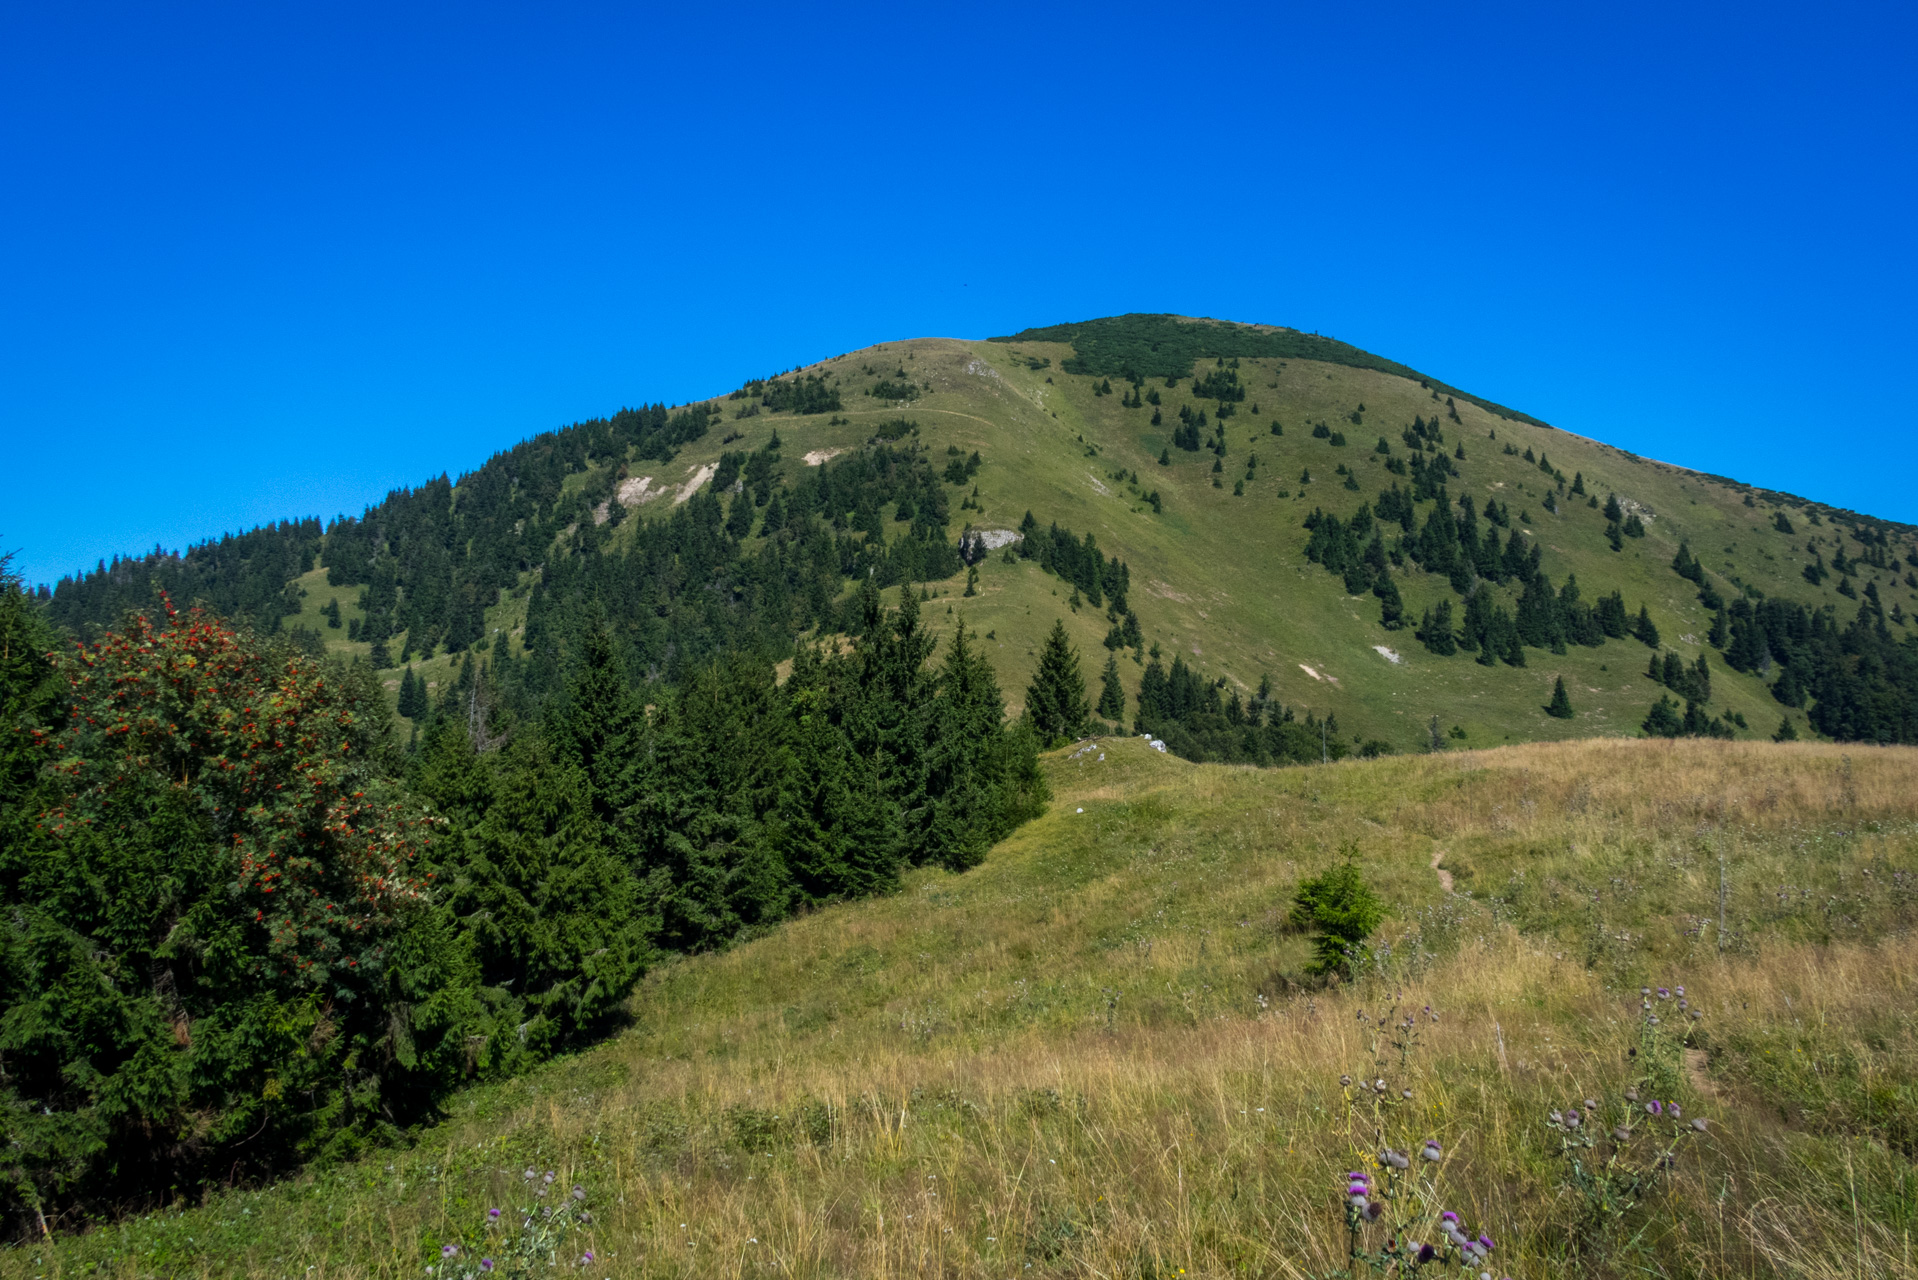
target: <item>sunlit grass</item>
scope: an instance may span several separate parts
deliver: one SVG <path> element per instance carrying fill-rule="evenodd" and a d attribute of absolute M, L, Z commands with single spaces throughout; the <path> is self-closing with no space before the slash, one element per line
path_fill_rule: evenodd
<path fill-rule="evenodd" d="M 1320 1275 L 1343 1262 L 1342 1174 L 1389 1145 L 1443 1144 L 1432 1200 L 1497 1238 L 1493 1275 L 1914 1276 L 1908 1233 L 1918 1210 L 1918 1046 L 1913 1037 L 1918 752 L 1809 746 L 1593 741 L 1275 771 L 1187 765 L 1128 739 L 1050 757 L 1056 804 L 965 877 L 917 872 L 897 897 L 819 912 L 737 949 L 660 968 L 635 993 L 631 1028 L 611 1043 L 511 1084 L 471 1091 L 414 1148 L 7 1253 L 5 1274 L 415 1277 L 495 1206 L 514 1204 L 528 1166 L 586 1187 L 597 1221 L 577 1241 L 604 1275 Z M 1649 1080 L 1712 1130 L 1683 1152 L 1670 1187 L 1576 1261 L 1550 1109 Z M 1368 974 L 1343 988 L 1301 985 L 1306 942 L 1282 926 L 1292 886 L 1350 844 L 1393 911 Z M 1640 986 L 1682 984 L 1703 1014 L 1688 1056 L 1637 1057 Z M 1340 1075 L 1413 1091 L 1376 1119 Z M 1403 1058 L 1385 1027 L 1415 1010 L 1419 1043 Z M 1441 890 L 1433 861 L 1452 870 L 1459 895 Z"/>

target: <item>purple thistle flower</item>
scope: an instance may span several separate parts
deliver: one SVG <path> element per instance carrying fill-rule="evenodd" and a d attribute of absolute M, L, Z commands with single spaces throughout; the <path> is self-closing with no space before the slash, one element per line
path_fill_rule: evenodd
<path fill-rule="evenodd" d="M 451 1244 L 442 1245 L 442 1257 L 450 1259 L 456 1256 L 459 1252 L 458 1246 Z"/>
<path fill-rule="evenodd" d="M 496 1221 L 501 1217 L 502 1212 L 499 1208 L 494 1208 L 489 1211 L 489 1219 Z"/>
<path fill-rule="evenodd" d="M 1478 1242 L 1484 1251 L 1489 1252 L 1495 1248 L 1494 1240 L 1486 1234 L 1481 1234 L 1478 1238 Z"/>
<path fill-rule="evenodd" d="M 1348 1075 L 1341 1075 L 1340 1080 L 1341 1087 L 1349 1087 L 1351 1084 L 1351 1077 Z"/>
<path fill-rule="evenodd" d="M 1703 1117 L 1695 1118 L 1691 1121 L 1691 1127 L 1695 1130 L 1702 1133 L 1707 1131 L 1707 1122 Z"/>
<path fill-rule="evenodd" d="M 1657 995 L 1660 1000 L 1670 999 L 1671 994 L 1670 990 L 1660 986 L 1657 990 Z"/>
<path fill-rule="evenodd" d="M 574 1200 L 582 1201 L 587 1197 L 583 1187 L 576 1185 L 573 1189 L 572 1193 Z"/>
<path fill-rule="evenodd" d="M 1685 994 L 1685 990 L 1684 986 L 1680 985 L 1674 988 L 1676 994 L 1682 998 Z"/>
<path fill-rule="evenodd" d="M 491 1272 L 495 1265 L 493 1260 L 489 1257 L 483 1257 L 480 1261 L 480 1267 L 483 1272 Z"/>
<path fill-rule="evenodd" d="M 1663 1109 L 1661 1103 L 1655 1099 L 1645 1104 L 1645 1108 L 1646 1112 L 1654 1116 L 1661 1115 Z"/>
<path fill-rule="evenodd" d="M 590 1263 L 596 1258 L 592 1250 L 586 1250 L 582 1257 L 582 1263 Z"/>
<path fill-rule="evenodd" d="M 1447 1210 L 1442 1213 L 1441 1218 L 1442 1222 L 1457 1224 L 1459 1221 L 1459 1216 L 1456 1212 Z"/>
<path fill-rule="evenodd" d="M 1679 1104 L 1675 1102 L 1666 1103 L 1666 1111 L 1672 1118 L 1676 1119 L 1681 1116 L 1681 1110 Z"/>

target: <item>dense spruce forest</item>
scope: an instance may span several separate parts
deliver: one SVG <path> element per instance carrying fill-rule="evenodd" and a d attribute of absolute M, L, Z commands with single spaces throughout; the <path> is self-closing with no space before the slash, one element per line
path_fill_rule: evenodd
<path fill-rule="evenodd" d="M 888 611 L 870 573 L 850 599 L 858 638 L 845 652 L 800 645 L 784 682 L 750 644 L 676 660 L 677 679 L 636 688 L 608 612 L 586 605 L 568 624 L 569 661 L 535 681 L 550 694 L 523 716 L 492 663 L 477 659 L 417 716 L 426 727 L 408 751 L 369 668 L 316 658 L 291 641 L 162 601 L 77 644 L 63 644 L 15 578 L 1 584 L 0 888 L 10 909 L 0 946 L 0 1057 L 9 1207 L 29 1229 L 41 1214 L 125 1204 L 349 1153 L 431 1117 L 461 1082 L 515 1073 L 607 1030 L 642 970 L 665 955 L 725 946 L 813 905 L 887 891 L 909 865 L 964 870 L 1047 801 L 1031 728 L 1007 724 L 997 680 L 962 627 L 936 654 L 910 590 Z"/>

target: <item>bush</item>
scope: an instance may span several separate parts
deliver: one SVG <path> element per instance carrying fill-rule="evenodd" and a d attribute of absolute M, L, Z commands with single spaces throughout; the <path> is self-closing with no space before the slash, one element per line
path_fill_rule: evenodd
<path fill-rule="evenodd" d="M 1319 876 L 1302 882 L 1295 893 L 1291 916 L 1292 923 L 1313 932 L 1314 956 L 1306 971 L 1315 975 L 1342 974 L 1348 976 L 1363 964 L 1369 953 L 1366 943 L 1385 915 L 1383 903 L 1365 881 L 1357 865 L 1355 848 L 1348 846 L 1343 861 Z"/>

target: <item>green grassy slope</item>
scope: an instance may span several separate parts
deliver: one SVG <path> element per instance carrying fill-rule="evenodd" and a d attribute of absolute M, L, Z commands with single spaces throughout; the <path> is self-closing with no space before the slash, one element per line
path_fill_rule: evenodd
<path fill-rule="evenodd" d="M 468 1092 L 414 1147 L 0 1255 L 0 1275 L 417 1277 L 450 1240 L 501 1252 L 483 1226 L 489 1207 L 533 1205 L 522 1170 L 554 1170 L 560 1192 L 579 1183 L 597 1219 L 564 1254 L 596 1253 L 592 1276 L 1087 1275 L 1326 1275 L 1343 1253 L 1339 1171 L 1366 1166 L 1381 1140 L 1409 1150 L 1432 1135 L 1444 1144 L 1420 1238 L 1443 1206 L 1500 1240 L 1494 1275 L 1914 1276 L 1906 1241 L 1917 1218 L 1918 1051 L 1907 996 L 1918 975 L 1911 876 L 1918 873 L 1918 751 L 1811 745 L 1586 741 L 1272 771 L 1189 764 L 1117 738 L 1046 758 L 1058 803 L 965 876 L 915 871 L 897 896 L 823 910 L 737 949 L 661 967 L 635 992 L 627 1035 L 523 1079 Z M 1615 1100 L 1633 1084 L 1711 1120 L 1711 1136 L 1682 1151 L 1677 1181 L 1577 1263 L 1565 1255 L 1581 1209 L 1565 1182 L 1545 1113 L 1587 1095 Z M 1347 988 L 1298 989 L 1306 941 L 1283 924 L 1291 891 L 1350 846 L 1390 907 L 1377 960 Z M 1638 1037 L 1638 988 L 1681 983 L 1704 1018 L 1688 1043 Z M 1378 1120 L 1337 1083 L 1342 1073 L 1413 1091 Z M 1401 1058 L 1387 1025 L 1412 1010 L 1418 1044 Z"/>
<path fill-rule="evenodd" d="M 1646 604 L 1668 645 L 1688 661 L 1702 651 L 1710 619 L 1669 563 L 1686 540 L 1730 599 L 1743 586 L 1853 614 L 1832 580 L 1816 588 L 1800 577 L 1813 537 L 1829 559 L 1840 527 L 1789 506 L 1793 535 L 1773 528 L 1774 498 L 1458 399 L 1455 424 L 1437 387 L 1386 369 L 1272 356 L 1240 361 L 1249 397 L 1229 421 L 1223 487 L 1213 487 L 1213 453 L 1171 450 L 1171 466 L 1158 465 L 1181 404 L 1217 409 L 1155 379 L 1165 426 L 1150 426 L 1151 408 L 1122 408 L 1119 395 L 1094 395 L 1095 378 L 1062 371 L 1075 352 L 1064 342 L 915 339 L 852 353 L 802 369 L 834 380 L 848 408 L 842 415 L 764 415 L 731 422 L 663 467 L 632 466 L 657 488 L 684 484 L 726 449 L 755 449 L 778 430 L 788 472 L 802 470 L 806 453 L 855 448 L 883 421 L 909 416 L 938 463 L 949 445 L 985 457 L 977 482 L 983 512 L 954 512 L 982 528 L 1015 528 L 1025 512 L 1086 534 L 1131 566 L 1132 602 L 1149 640 L 1250 692 L 1268 674 L 1280 699 L 1296 708 L 1335 712 L 1344 731 L 1410 749 L 1424 742 L 1429 717 L 1464 728 L 1469 745 L 1632 732 L 1662 690 L 1643 676 L 1649 652 L 1631 639 L 1557 656 L 1531 649 L 1527 669 L 1478 667 L 1469 656 L 1433 657 L 1406 631 L 1386 632 L 1375 599 L 1346 597 L 1340 581 L 1304 559 L 1304 517 L 1318 506 L 1346 517 L 1394 482 L 1373 447 L 1381 435 L 1403 457 L 1400 433 L 1418 415 L 1442 420 L 1448 453 L 1461 442 L 1467 452 L 1449 492 L 1502 501 L 1545 546 L 1544 569 L 1556 582 L 1575 572 L 1586 601 L 1618 588 L 1632 613 Z M 963 578 L 935 585 L 934 624 L 953 618 L 995 636 L 988 648 L 1015 705 L 1031 674 L 1040 635 L 1064 615 L 1093 678 L 1105 656 L 1103 614 L 1067 609 L 1070 587 L 1028 563 L 1006 565 L 996 555 L 981 566 L 981 596 L 962 598 Z M 1601 512 L 1565 499 L 1557 516 L 1541 506 L 1551 480 L 1505 446 L 1542 454 L 1602 501 L 1612 491 L 1643 512 L 1649 535 L 1610 551 Z M 1771 733 L 1783 712 L 1761 683 L 1714 663 L 1714 710 L 1743 713 L 1755 733 Z M 1903 566 L 1890 573 L 1865 570 L 1857 585 L 1876 580 L 1886 607 L 1918 608 Z M 1444 580 L 1413 572 L 1401 578 L 1409 614 L 1452 595 Z M 911 404 L 878 404 L 863 392 L 900 372 L 929 389 Z M 1548 718 L 1542 710 L 1562 674 L 1579 715 L 1569 722 Z M 488 623 L 512 631 L 525 606 L 518 598 L 501 604 Z M 1341 449 L 1309 434 L 1322 420 L 1350 441 Z M 637 506 L 642 520 L 670 510 L 672 495 Z M 1242 497 L 1232 492 L 1253 452 L 1260 462 Z M 1334 469 L 1345 463 L 1361 487 L 1346 491 Z M 1122 677 L 1135 695 L 1140 668 L 1125 660 Z M 1163 496 L 1163 515 L 1143 500 L 1154 489 Z"/>

